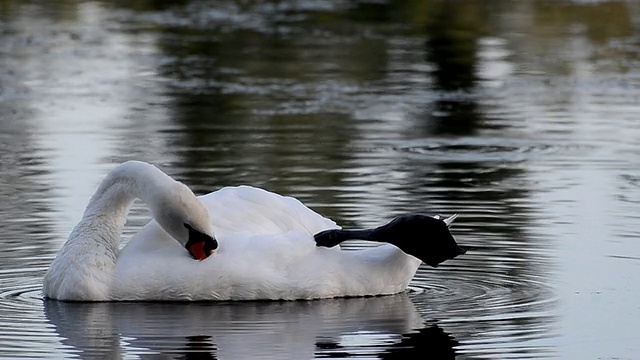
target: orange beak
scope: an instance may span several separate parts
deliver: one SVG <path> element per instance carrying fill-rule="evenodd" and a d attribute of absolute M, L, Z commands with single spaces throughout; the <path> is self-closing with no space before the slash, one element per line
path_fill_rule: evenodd
<path fill-rule="evenodd" d="M 205 249 L 205 241 L 200 241 L 192 243 L 189 247 L 188 245 L 188 249 L 192 256 L 198 260 L 201 261 L 205 259 L 214 253 L 214 249 Z"/>
<path fill-rule="evenodd" d="M 214 250 L 218 247 L 218 243 L 216 239 L 212 236 L 196 230 L 188 224 L 186 223 L 183 225 L 188 229 L 189 235 L 188 242 L 183 246 L 188 250 L 192 257 L 200 261 L 201 261 L 213 254 Z"/>

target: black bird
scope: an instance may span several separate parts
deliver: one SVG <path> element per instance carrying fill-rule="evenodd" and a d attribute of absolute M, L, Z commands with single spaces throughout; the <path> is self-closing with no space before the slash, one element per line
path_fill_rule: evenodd
<path fill-rule="evenodd" d="M 437 215 L 433 216 L 418 214 L 397 217 L 385 225 L 371 229 L 357 230 L 351 230 L 335 229 L 323 231 L 315 235 L 314 238 L 318 246 L 332 247 L 344 241 L 354 239 L 382 242 L 393 244 L 407 254 L 414 256 L 432 267 L 437 267 L 440 263 L 463 254 L 467 251 L 460 247 L 456 242 L 448 228 L 457 215 L 444 219 Z"/>

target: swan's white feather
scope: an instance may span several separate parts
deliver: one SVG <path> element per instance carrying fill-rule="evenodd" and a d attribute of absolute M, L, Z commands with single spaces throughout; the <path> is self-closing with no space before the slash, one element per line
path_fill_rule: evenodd
<path fill-rule="evenodd" d="M 201 262 L 194 261 L 183 248 L 153 221 L 130 240 L 129 244 L 121 251 L 116 267 L 116 278 L 113 296 L 117 300 L 143 300 L 153 298 L 159 300 L 218 300 L 303 299 L 388 294 L 403 291 L 414 274 L 420 261 L 403 253 L 392 245 L 383 245 L 368 249 L 355 251 L 343 251 L 338 247 L 330 248 L 316 247 L 312 235 L 323 230 L 338 227 L 334 222 L 319 215 L 295 199 L 278 195 L 258 188 L 244 186 L 224 188 L 200 198 L 210 212 L 219 246 L 214 254 Z M 180 271 L 176 272 L 174 267 L 165 264 L 175 264 Z"/>
<path fill-rule="evenodd" d="M 244 232 L 255 234 L 278 234 L 290 231 L 296 231 L 312 235 L 323 230 L 334 228 L 339 228 L 335 222 L 320 215 L 310 209 L 295 198 L 282 196 L 262 189 L 248 186 L 241 186 L 237 187 L 226 187 L 212 193 L 198 197 L 206 207 L 213 221 L 214 233 L 218 237 L 233 233 Z"/>

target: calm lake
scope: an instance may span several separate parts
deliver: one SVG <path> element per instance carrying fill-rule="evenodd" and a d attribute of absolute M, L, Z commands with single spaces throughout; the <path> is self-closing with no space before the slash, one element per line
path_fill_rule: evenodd
<path fill-rule="evenodd" d="M 0 358 L 171 358 L 240 359 L 377 358 L 490 359 L 503 358 L 634 359 L 640 354 L 640 3 L 629 1 L 422 1 L 364 0 L 74 1 L 0 0 L 0 333 Z M 468 253 L 435 269 L 422 265 L 406 293 L 383 297 L 286 302 L 166 303 L 64 303 L 42 299 L 42 275 L 80 217 L 98 183 L 115 165 L 129 159 L 151 161 L 201 195 L 227 185 L 253 185 L 296 198 L 347 228 L 378 226 L 404 213 L 460 214 L 451 231 Z M 136 204 L 126 225 L 125 241 L 151 218 L 143 204 Z M 355 240 L 347 248 L 372 246 Z"/>

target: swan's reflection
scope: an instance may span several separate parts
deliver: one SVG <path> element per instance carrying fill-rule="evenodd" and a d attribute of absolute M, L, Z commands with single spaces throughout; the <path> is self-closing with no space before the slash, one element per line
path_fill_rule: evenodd
<path fill-rule="evenodd" d="M 329 357 L 367 353 L 387 357 L 407 351 L 432 351 L 421 344 L 437 342 L 452 354 L 455 342 L 438 327 L 425 327 L 413 304 L 405 293 L 394 296 L 287 302 L 175 303 L 69 303 L 45 300 L 45 314 L 62 338 L 63 344 L 71 347 L 73 352 L 80 351 L 82 357 L 118 357 L 135 354 L 144 358 L 148 354 L 181 354 L 187 358 L 230 359 L 265 358 L 284 358 L 307 359 L 318 356 Z"/>

